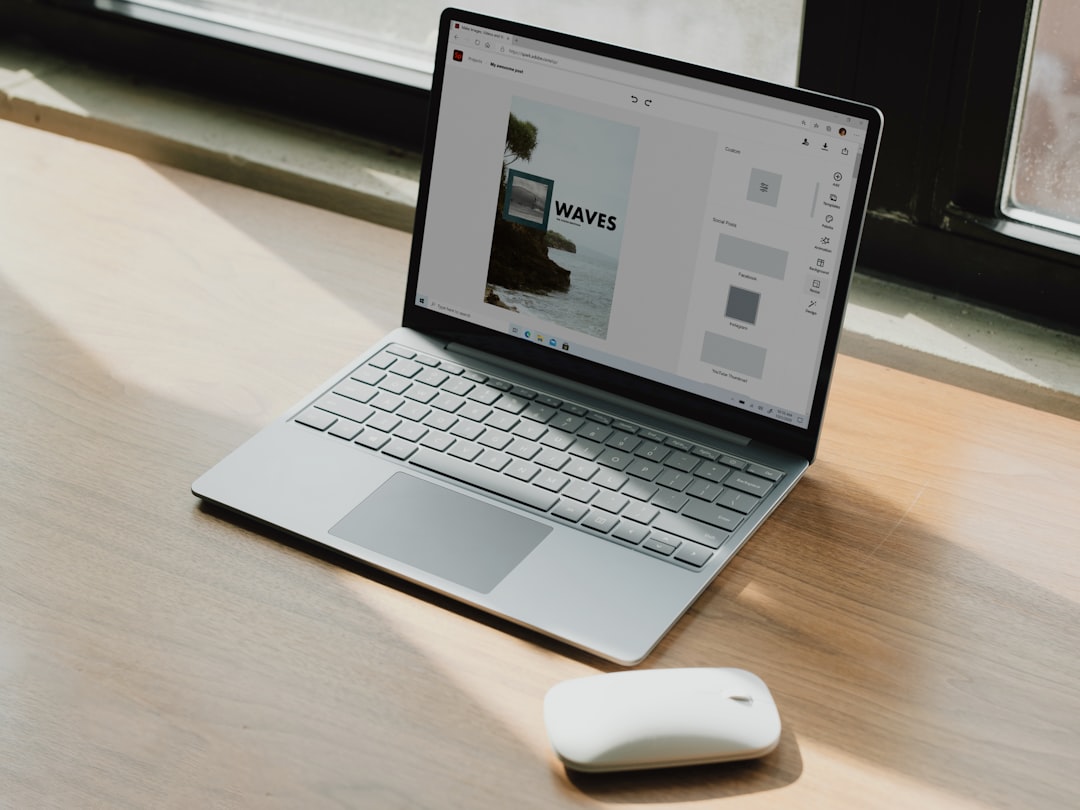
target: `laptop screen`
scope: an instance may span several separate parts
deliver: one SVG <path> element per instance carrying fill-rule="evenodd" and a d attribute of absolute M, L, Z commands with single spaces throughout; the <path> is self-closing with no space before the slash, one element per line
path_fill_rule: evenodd
<path fill-rule="evenodd" d="M 867 107 L 824 97 L 624 52 L 449 11 L 436 81 L 438 123 L 433 142 L 412 304 L 559 353 L 597 363 L 797 428 L 809 426 L 830 330 L 833 346 L 852 269 L 868 185 L 880 124 Z"/>

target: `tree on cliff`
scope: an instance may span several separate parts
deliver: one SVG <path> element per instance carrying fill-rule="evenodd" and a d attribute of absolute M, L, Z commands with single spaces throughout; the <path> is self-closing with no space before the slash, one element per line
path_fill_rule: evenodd
<path fill-rule="evenodd" d="M 503 175 L 505 179 L 505 171 L 508 166 L 520 159 L 529 161 L 537 144 L 537 128 L 535 124 L 519 119 L 512 112 L 509 118 L 503 162 Z"/>
<path fill-rule="evenodd" d="M 518 290 L 523 290 L 541 294 L 553 291 L 564 291 L 570 288 L 570 273 L 547 256 L 546 231 L 505 220 L 502 215 L 505 201 L 508 166 L 519 160 L 529 161 L 538 143 L 538 129 L 535 124 L 521 119 L 511 113 L 509 117 L 497 205 L 490 263 L 488 271 L 488 284 Z"/>

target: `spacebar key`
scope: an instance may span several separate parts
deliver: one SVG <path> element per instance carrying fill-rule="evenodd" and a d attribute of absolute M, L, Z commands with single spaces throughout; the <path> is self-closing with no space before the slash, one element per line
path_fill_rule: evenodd
<path fill-rule="evenodd" d="M 436 472 L 546 512 L 553 507 L 558 500 L 557 495 L 517 480 L 427 448 L 422 447 L 409 458 L 409 462 L 422 468 Z"/>

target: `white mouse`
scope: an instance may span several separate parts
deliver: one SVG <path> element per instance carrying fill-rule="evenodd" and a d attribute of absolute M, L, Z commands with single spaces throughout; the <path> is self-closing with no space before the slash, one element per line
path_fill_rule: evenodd
<path fill-rule="evenodd" d="M 763 756 L 777 747 L 781 730 L 780 715 L 767 685 L 753 673 L 734 668 L 686 668 L 624 671 L 569 680 L 551 687 L 544 700 L 544 717 L 550 741 L 558 756 L 569 769 L 592 772 L 668 767 L 739 760 Z"/>

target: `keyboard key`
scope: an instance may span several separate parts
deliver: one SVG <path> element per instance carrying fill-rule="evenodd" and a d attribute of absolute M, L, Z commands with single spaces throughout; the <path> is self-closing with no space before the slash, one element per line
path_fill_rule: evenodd
<path fill-rule="evenodd" d="M 604 449 L 602 445 L 595 441 L 578 437 L 568 449 L 572 455 L 591 460 L 596 459 Z"/>
<path fill-rule="evenodd" d="M 484 421 L 488 427 L 503 431 L 510 431 L 519 423 L 520 419 L 515 415 L 503 412 L 494 412 Z"/>
<path fill-rule="evenodd" d="M 477 464 L 494 471 L 500 471 L 510 463 L 511 459 L 508 455 L 492 449 L 485 449 L 476 460 Z"/>
<path fill-rule="evenodd" d="M 388 375 L 378 384 L 378 388 L 396 394 L 402 394 L 412 386 L 412 382 L 406 378 L 391 375 Z"/>
<path fill-rule="evenodd" d="M 589 501 L 599 492 L 599 488 L 594 485 L 581 481 L 575 480 L 571 480 L 562 493 L 567 497 L 585 503 Z"/>
<path fill-rule="evenodd" d="M 410 422 L 406 421 L 399 425 L 394 432 L 395 437 L 411 442 L 418 442 L 429 430 L 421 425 L 414 422 Z"/>
<path fill-rule="evenodd" d="M 423 423 L 434 430 L 447 431 L 457 423 L 457 417 L 445 412 L 435 411 L 429 414 L 423 421 Z"/>
<path fill-rule="evenodd" d="M 402 405 L 404 401 L 401 397 L 388 392 L 382 391 L 369 401 L 370 405 L 383 411 L 392 412 Z"/>
<path fill-rule="evenodd" d="M 429 431 L 420 441 L 421 445 L 431 448 L 440 452 L 447 452 L 455 442 L 455 438 L 446 433 L 435 431 Z"/>
<path fill-rule="evenodd" d="M 534 457 L 533 461 L 542 466 L 555 470 L 561 470 L 570 458 L 566 453 L 545 447 Z"/>
<path fill-rule="evenodd" d="M 591 480 L 591 482 L 603 488 L 615 491 L 619 490 L 629 479 L 626 475 L 615 470 L 601 468 Z"/>
<path fill-rule="evenodd" d="M 541 424 L 535 422 L 523 421 L 514 427 L 512 432 L 516 435 L 534 442 L 538 441 L 544 434 L 547 429 Z"/>
<path fill-rule="evenodd" d="M 502 472 L 516 479 L 527 482 L 533 480 L 540 471 L 540 468 L 530 462 L 522 460 L 513 460 Z"/>
<path fill-rule="evenodd" d="M 512 437 L 508 434 L 492 428 L 487 428 L 483 433 L 478 440 L 480 444 L 493 449 L 502 450 L 506 448 L 512 441 Z"/>
<path fill-rule="evenodd" d="M 411 378 L 420 373 L 423 367 L 419 364 L 411 360 L 399 358 L 389 367 L 389 371 L 402 377 Z"/>
<path fill-rule="evenodd" d="M 539 475 L 532 481 L 535 485 L 552 492 L 558 492 L 569 483 L 570 479 L 566 476 L 553 470 L 542 470 Z"/>
<path fill-rule="evenodd" d="M 319 410 L 310 406 L 294 418 L 294 421 L 323 432 L 337 421 L 337 417 L 325 410 Z"/>
<path fill-rule="evenodd" d="M 749 494 L 738 490 L 726 488 L 715 501 L 718 505 L 746 514 L 750 512 L 760 503 L 760 499 L 755 496 Z"/>
<path fill-rule="evenodd" d="M 558 429 L 550 429 L 539 439 L 540 443 L 552 448 L 559 450 L 566 450 L 573 444 L 576 439 L 574 435 Z"/>
<path fill-rule="evenodd" d="M 447 381 L 449 375 L 444 372 L 429 368 L 422 371 L 416 377 L 417 382 L 434 387 L 438 387 Z"/>
<path fill-rule="evenodd" d="M 583 503 L 564 498 L 551 510 L 551 514 L 568 521 L 576 523 L 587 513 L 588 507 Z"/>
<path fill-rule="evenodd" d="M 441 386 L 441 390 L 449 394 L 460 396 L 465 396 L 474 388 L 476 384 L 464 378 L 456 378 L 449 381 Z"/>
<path fill-rule="evenodd" d="M 540 448 L 536 443 L 520 438 L 513 438 L 509 445 L 504 448 L 508 453 L 522 459 L 529 460 L 533 459 L 539 452 Z"/>
<path fill-rule="evenodd" d="M 544 423 L 548 422 L 557 412 L 553 407 L 536 402 L 532 402 L 522 413 L 522 416 L 535 422 Z"/>
<path fill-rule="evenodd" d="M 323 396 L 315 403 L 315 407 L 320 409 L 356 422 L 363 422 L 376 412 L 371 406 L 331 393 Z"/>
<path fill-rule="evenodd" d="M 691 472 L 700 462 L 699 458 L 694 457 L 691 453 L 680 450 L 667 457 L 664 462 L 666 466 L 674 468 L 683 472 Z"/>
<path fill-rule="evenodd" d="M 563 468 L 563 472 L 571 476 L 584 480 L 589 480 L 599 469 L 598 465 L 590 461 L 574 458 Z"/>
<path fill-rule="evenodd" d="M 619 539 L 636 545 L 641 543 L 649 534 L 649 530 L 645 526 L 625 520 L 620 520 L 611 534 Z"/>
<path fill-rule="evenodd" d="M 626 506 L 629 501 L 626 497 L 610 491 L 600 491 L 591 502 L 592 506 L 614 514 L 619 513 Z"/>
<path fill-rule="evenodd" d="M 723 491 L 722 485 L 702 478 L 695 478 L 693 482 L 686 488 L 685 492 L 689 495 L 696 498 L 707 501 L 714 501 L 717 496 Z"/>
<path fill-rule="evenodd" d="M 501 396 L 500 392 L 488 386 L 475 386 L 467 395 L 467 398 L 485 405 L 492 405 Z"/>
<path fill-rule="evenodd" d="M 623 470 L 634 460 L 631 453 L 608 448 L 604 450 L 597 456 L 596 461 L 600 464 L 607 467 L 618 470 Z"/>
<path fill-rule="evenodd" d="M 716 483 L 721 483 L 732 470 L 728 467 L 715 462 L 703 462 L 695 471 L 695 475 Z"/>
<path fill-rule="evenodd" d="M 635 451 L 635 455 L 654 462 L 662 462 L 671 452 L 671 450 L 655 442 L 652 441 L 641 444 Z"/>
<path fill-rule="evenodd" d="M 439 393 L 438 389 L 418 383 L 414 383 L 404 392 L 404 396 L 409 399 L 417 402 L 428 403 L 437 397 Z"/>
<path fill-rule="evenodd" d="M 361 430 L 362 426 L 355 422 L 345 419 L 338 419 L 334 425 L 327 431 L 331 435 L 349 441 L 354 440 Z"/>
<path fill-rule="evenodd" d="M 584 417 L 565 412 L 565 405 L 564 410 L 556 415 L 549 423 L 549 427 L 565 431 L 568 433 L 574 433 L 584 422 Z"/>
<path fill-rule="evenodd" d="M 685 516 L 728 531 L 734 530 L 742 521 L 742 515 L 724 507 L 706 503 L 702 501 L 694 500 L 687 504 L 684 511 Z"/>
<path fill-rule="evenodd" d="M 419 422 L 425 419 L 431 412 L 430 408 L 420 403 L 414 402 L 406 402 L 397 410 L 396 415 L 413 422 Z"/>
<path fill-rule="evenodd" d="M 363 366 L 349 375 L 352 379 L 370 386 L 374 386 L 386 376 L 386 372 L 371 366 Z"/>
<path fill-rule="evenodd" d="M 374 430 L 365 430 L 355 439 L 355 443 L 372 450 L 379 450 L 389 442 L 390 438 L 389 434 Z"/>
<path fill-rule="evenodd" d="M 745 473 L 737 473 L 728 477 L 725 482 L 726 486 L 735 488 L 759 497 L 763 497 L 771 490 L 773 485 L 770 481 Z"/>
<path fill-rule="evenodd" d="M 655 535 L 653 535 L 644 540 L 642 547 L 666 556 L 671 555 L 675 550 L 679 541 L 675 540 L 675 544 L 664 542 Z"/>
<path fill-rule="evenodd" d="M 462 375 L 465 371 L 464 366 L 444 360 L 438 363 L 438 367 L 449 374 L 457 376 Z"/>
<path fill-rule="evenodd" d="M 641 524 L 650 524 L 659 513 L 659 508 L 643 502 L 632 500 L 621 513 L 623 517 Z"/>
<path fill-rule="evenodd" d="M 581 521 L 581 525 L 585 526 L 605 534 L 611 531 L 619 521 L 618 518 L 611 514 L 600 510 L 590 510 Z"/>
<path fill-rule="evenodd" d="M 457 415 L 476 422 L 483 422 L 491 412 L 491 408 L 476 402 L 469 402 L 456 411 Z"/>
<path fill-rule="evenodd" d="M 467 462 L 472 462 L 483 452 L 483 448 L 471 442 L 465 441 L 456 441 L 449 450 L 449 455 Z"/>
<path fill-rule="evenodd" d="M 641 459 L 636 459 L 626 467 L 624 471 L 629 475 L 649 481 L 654 480 L 662 470 L 662 465 Z"/>
<path fill-rule="evenodd" d="M 638 501 L 647 502 L 651 500 L 659 489 L 657 485 L 637 478 L 629 478 L 622 488 L 622 492 L 629 497 Z"/>
<path fill-rule="evenodd" d="M 359 382 L 355 379 L 349 378 L 339 383 L 334 387 L 333 392 L 343 396 L 361 402 L 367 402 L 378 393 L 378 389 L 367 384 Z"/>
<path fill-rule="evenodd" d="M 454 436 L 465 439 L 469 441 L 474 441 L 483 433 L 484 428 L 481 424 L 464 420 L 456 422 L 451 428 L 449 432 Z"/>
<path fill-rule="evenodd" d="M 605 442 L 614 431 L 610 428 L 606 426 L 592 422 L 586 422 L 578 431 L 578 436 L 597 442 Z"/>
<path fill-rule="evenodd" d="M 720 547 L 729 536 L 729 532 L 686 517 L 669 512 L 661 512 L 653 523 L 653 527 L 669 533 L 715 549 Z"/>
<path fill-rule="evenodd" d="M 761 465 L 751 463 L 747 468 L 748 473 L 764 478 L 774 482 L 779 481 L 783 476 L 783 472 Z"/>
<path fill-rule="evenodd" d="M 381 452 L 399 460 L 405 460 L 417 450 L 416 444 L 397 438 L 392 438 L 390 442 L 385 445 L 381 448 Z"/>
<path fill-rule="evenodd" d="M 689 500 L 688 496 L 680 492 L 666 489 L 660 489 L 653 497 L 651 501 L 654 505 L 672 511 L 679 511 L 686 505 Z"/>
<path fill-rule="evenodd" d="M 696 567 L 700 567 L 706 563 L 714 553 L 708 549 L 693 543 L 682 543 L 675 553 L 674 558 L 681 562 L 687 563 Z"/>
<path fill-rule="evenodd" d="M 691 474 L 674 469 L 668 468 L 663 470 L 656 479 L 656 483 L 663 487 L 681 492 L 694 480 Z"/>
<path fill-rule="evenodd" d="M 742 470 L 747 466 L 747 462 L 726 454 L 722 454 L 720 457 L 720 462 L 732 468 Z"/>
<path fill-rule="evenodd" d="M 494 404 L 495 408 L 510 413 L 519 414 L 528 406 L 529 402 L 526 398 L 520 396 L 512 393 L 508 393 L 501 396 Z"/>
<path fill-rule="evenodd" d="M 366 421 L 365 425 L 378 431 L 389 433 L 401 423 L 402 419 L 387 413 L 377 412 Z"/>
<path fill-rule="evenodd" d="M 606 442 L 609 447 L 629 453 L 633 452 L 635 448 L 641 444 L 641 439 L 628 433 L 623 431 L 619 431 L 612 434 Z"/>

